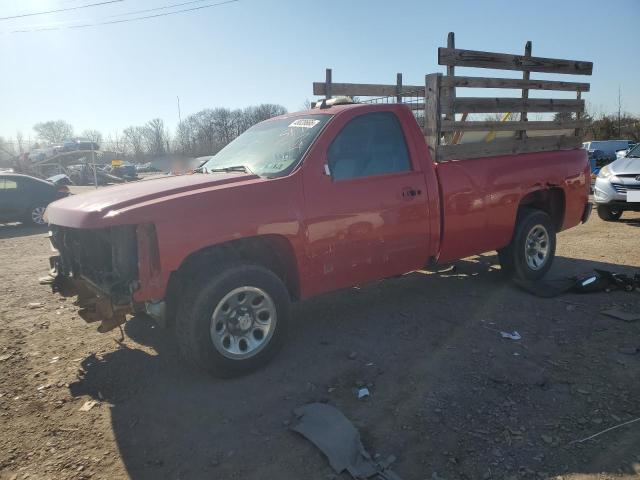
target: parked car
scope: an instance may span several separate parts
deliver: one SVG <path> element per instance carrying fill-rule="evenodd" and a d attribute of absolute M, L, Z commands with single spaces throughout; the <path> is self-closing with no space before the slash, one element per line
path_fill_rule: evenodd
<path fill-rule="evenodd" d="M 133 180 L 138 179 L 137 174 L 137 170 L 135 166 L 129 163 L 121 163 L 123 164 L 111 165 L 107 165 L 104 167 L 104 171 L 117 176 L 124 179 L 129 180 Z"/>
<path fill-rule="evenodd" d="M 430 156 L 423 132 L 407 104 L 359 104 L 324 106 L 312 110 L 276 117 L 251 127 L 200 167 L 200 173 L 162 178 L 103 189 L 54 203 L 47 212 L 52 231 L 52 243 L 59 253 L 53 257 L 55 290 L 68 295 L 80 294 L 81 315 L 88 321 L 101 321 L 100 332 L 115 328 L 126 320 L 125 314 L 144 309 L 162 325 L 174 325 L 181 351 L 194 364 L 218 376 L 238 375 L 261 367 L 275 353 L 287 330 L 290 302 L 440 264 L 497 249 L 505 273 L 528 281 L 541 278 L 553 264 L 557 233 L 586 221 L 590 213 L 587 151 L 579 149 L 504 155 L 435 164 Z"/>
<path fill-rule="evenodd" d="M 46 223 L 43 217 L 46 207 L 52 202 L 68 196 L 70 192 L 66 186 L 57 186 L 50 182 L 26 175 L 16 174 L 0 174 L 0 222 L 12 222 L 16 221 L 41 225 Z"/>
<path fill-rule="evenodd" d="M 136 172 L 140 173 L 144 173 L 159 172 L 160 170 L 154 166 L 151 162 L 147 162 L 147 163 L 140 164 L 136 164 L 135 166 Z"/>
<path fill-rule="evenodd" d="M 628 148 L 616 151 L 616 159 L 620 158 L 624 158 L 630 150 L 634 148 L 636 145 L 636 143 L 632 143 Z"/>
<path fill-rule="evenodd" d="M 73 183 L 68 175 L 64 174 L 56 174 L 58 175 L 53 175 L 53 176 L 46 179 L 49 182 L 53 184 L 57 187 L 73 185 Z"/>
<path fill-rule="evenodd" d="M 620 150 L 626 150 L 634 144 L 634 141 L 630 140 L 593 140 L 595 141 L 584 142 L 582 147 L 589 151 L 594 151 L 598 150 L 603 152 L 604 154 L 612 159 L 612 161 L 616 159 L 616 152 Z"/>
<path fill-rule="evenodd" d="M 599 217 L 606 221 L 616 221 L 620 219 L 624 211 L 640 211 L 640 143 L 627 153 L 626 157 L 619 159 L 600 169 L 594 187 L 594 196 Z"/>
<path fill-rule="evenodd" d="M 64 142 L 61 149 L 64 152 L 76 151 L 81 150 L 99 150 L 100 146 L 95 142 L 88 139 L 75 138 L 73 139 L 69 139 Z"/>

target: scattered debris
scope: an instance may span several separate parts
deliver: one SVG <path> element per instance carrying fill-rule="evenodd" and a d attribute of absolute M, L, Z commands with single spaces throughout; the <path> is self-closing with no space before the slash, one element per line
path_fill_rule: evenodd
<path fill-rule="evenodd" d="M 519 340 L 522 338 L 520 334 L 516 331 L 514 330 L 512 333 L 501 331 L 500 334 L 503 338 L 507 338 L 513 340 Z"/>
<path fill-rule="evenodd" d="M 387 480 L 401 480 L 396 474 L 389 469 L 389 465 L 396 459 L 392 456 L 383 462 L 375 462 L 362 444 L 359 432 L 347 418 L 336 408 L 330 405 L 321 403 L 313 403 L 302 406 L 295 410 L 295 414 L 299 417 L 299 422 L 291 428 L 302 435 L 319 448 L 328 459 L 331 466 L 335 472 L 339 474 L 346 470 L 354 479 L 366 479 L 376 476 L 380 479 Z"/>
<path fill-rule="evenodd" d="M 621 309 L 619 308 L 612 308 L 614 309 L 609 309 L 601 311 L 602 314 L 621 320 L 628 322 L 632 322 L 640 320 L 640 312 Z"/>
<path fill-rule="evenodd" d="M 630 292 L 640 288 L 640 272 L 633 276 L 621 274 L 599 269 L 594 269 L 595 273 L 577 277 L 563 278 L 538 281 L 531 281 L 515 280 L 514 283 L 526 291 L 542 298 L 550 298 L 558 296 L 569 291 L 577 293 L 589 293 L 605 291 L 610 291 L 613 289 L 618 289 Z"/>
<path fill-rule="evenodd" d="M 32 302 L 27 305 L 27 308 L 32 309 L 36 309 L 41 308 L 44 306 L 43 303 L 39 302 Z"/>
<path fill-rule="evenodd" d="M 542 433 L 541 437 L 544 442 L 548 444 L 552 444 L 553 442 L 553 437 L 549 435 L 543 434 Z"/>
<path fill-rule="evenodd" d="M 10 352 L 9 354 L 4 354 L 0 356 L 0 361 L 5 361 L 9 359 L 13 356 Z"/>
<path fill-rule="evenodd" d="M 358 397 L 358 399 L 361 399 L 370 396 L 370 392 L 368 388 L 364 387 L 363 388 L 359 388 L 357 393 Z"/>
<path fill-rule="evenodd" d="M 585 438 L 578 440 L 574 440 L 568 444 L 571 445 L 577 443 L 582 443 L 589 440 L 597 437 L 603 434 L 608 432 L 633 423 L 640 421 L 640 417 L 634 419 L 614 426 L 601 431 L 595 434 Z"/>
<path fill-rule="evenodd" d="M 89 400 L 91 401 L 87 401 L 80 407 L 79 411 L 86 412 L 91 410 L 98 402 L 94 400 Z"/>

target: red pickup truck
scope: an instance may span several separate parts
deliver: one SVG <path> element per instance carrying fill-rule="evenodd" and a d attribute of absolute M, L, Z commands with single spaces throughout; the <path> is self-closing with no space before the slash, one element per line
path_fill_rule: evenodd
<path fill-rule="evenodd" d="M 403 104 L 346 104 L 275 117 L 252 127 L 191 174 L 114 186 L 56 201 L 45 212 L 52 231 L 51 241 L 60 255 L 53 257 L 54 289 L 66 295 L 76 295 L 85 321 L 102 321 L 99 331 L 108 331 L 124 322 L 127 314 L 144 310 L 161 323 L 174 325 L 184 357 L 216 375 L 227 376 L 246 372 L 261 366 L 275 353 L 287 330 L 290 302 L 486 252 L 497 250 L 503 270 L 521 279 L 540 279 L 553 263 L 557 233 L 587 220 L 590 210 L 588 152 L 579 149 L 530 153 L 434 163 L 412 111 Z"/>

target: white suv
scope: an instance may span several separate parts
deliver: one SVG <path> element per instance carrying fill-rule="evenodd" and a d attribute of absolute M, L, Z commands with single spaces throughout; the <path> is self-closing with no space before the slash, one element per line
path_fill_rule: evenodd
<path fill-rule="evenodd" d="M 599 173 L 594 186 L 594 197 L 597 207 L 599 217 L 606 221 L 618 221 L 624 211 L 640 211 L 640 144 L 638 144 L 624 157 L 617 160 L 602 168 Z"/>

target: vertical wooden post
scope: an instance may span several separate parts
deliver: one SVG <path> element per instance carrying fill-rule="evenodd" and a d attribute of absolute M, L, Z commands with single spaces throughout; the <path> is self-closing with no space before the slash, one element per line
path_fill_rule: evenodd
<path fill-rule="evenodd" d="M 396 86 L 396 103 L 402 103 L 402 73 L 397 73 Z"/>
<path fill-rule="evenodd" d="M 447 98 L 446 100 L 453 110 L 453 113 L 447 110 L 445 117 L 446 120 L 451 121 L 455 121 L 455 110 L 454 108 L 456 96 L 456 86 L 451 86 L 447 91 Z M 455 36 L 454 32 L 449 32 L 447 38 L 447 48 L 451 49 L 455 49 Z M 447 66 L 447 77 L 455 77 L 455 66 Z M 454 134 L 451 132 L 447 134 L 447 140 L 448 144 Z"/>
<path fill-rule="evenodd" d="M 327 100 L 332 98 L 332 87 L 331 89 L 332 81 L 332 70 L 329 68 L 326 69 L 325 91 L 325 97 Z"/>
<path fill-rule="evenodd" d="M 576 128 L 574 133 L 576 137 L 580 138 L 584 135 L 583 134 L 582 128 L 578 127 L 579 128 Z M 576 111 L 576 121 L 580 121 L 582 117 L 582 112 L 578 111 L 577 113 Z M 576 100 L 581 100 L 581 92 L 582 91 L 578 90 L 576 96 Z"/>
<path fill-rule="evenodd" d="M 440 144 L 440 123 L 441 119 L 440 100 L 440 89 L 442 74 L 439 73 L 435 74 L 430 74 L 425 76 L 425 125 L 424 132 L 431 157 L 433 161 L 438 161 L 437 155 L 438 147 Z"/>
<path fill-rule="evenodd" d="M 525 46 L 525 50 L 524 57 L 531 57 L 532 53 L 532 42 L 528 40 Z M 529 89 L 524 88 L 522 91 L 522 98 L 527 100 L 529 93 Z M 522 139 L 526 139 L 526 130 L 518 131 L 518 138 Z M 528 117 L 527 112 L 521 112 L 520 121 L 528 121 Z M 530 80 L 530 71 L 523 71 L 523 80 Z"/>

